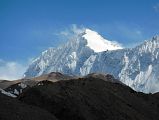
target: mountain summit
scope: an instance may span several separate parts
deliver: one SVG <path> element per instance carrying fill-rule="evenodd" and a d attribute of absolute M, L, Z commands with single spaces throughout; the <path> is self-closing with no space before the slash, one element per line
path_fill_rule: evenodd
<path fill-rule="evenodd" d="M 33 77 L 41 75 L 46 73 L 53 72 L 61 72 L 67 74 L 72 74 L 81 75 L 82 71 L 81 70 L 81 66 L 83 66 L 86 60 L 93 54 L 100 52 L 111 50 L 122 49 L 122 48 L 117 42 L 111 41 L 105 39 L 100 35 L 96 32 L 89 29 L 85 29 L 81 31 L 83 32 L 79 32 L 74 35 L 66 44 L 60 46 L 55 49 L 54 48 L 50 48 L 42 53 L 40 56 L 41 57 L 36 58 L 29 67 L 24 76 L 27 77 Z M 91 59 L 94 59 L 93 55 Z"/>
<path fill-rule="evenodd" d="M 100 35 L 96 32 L 89 29 L 85 29 L 73 37 L 65 44 L 60 46 L 55 49 L 54 48 L 50 48 L 42 53 L 40 56 L 33 61 L 25 73 L 25 77 L 33 77 L 52 72 L 60 72 L 66 74 L 83 76 L 92 73 L 106 73 L 111 74 L 117 79 L 134 89 L 138 91 L 147 92 L 145 93 L 151 92 L 155 92 L 159 91 L 159 86 L 158 88 L 159 82 L 158 83 L 159 73 L 159 36 L 155 36 L 151 39 L 146 41 L 142 44 L 136 47 L 129 49 L 123 49 L 117 42 L 113 42 L 105 39 Z"/>
<path fill-rule="evenodd" d="M 116 42 L 109 41 L 105 39 L 100 35 L 96 32 L 89 29 L 85 29 L 85 34 L 82 36 L 86 39 L 84 40 L 87 40 L 87 46 L 91 48 L 93 50 L 95 51 L 93 52 L 100 52 L 108 50 L 112 50 L 121 49 L 123 48 Z"/>

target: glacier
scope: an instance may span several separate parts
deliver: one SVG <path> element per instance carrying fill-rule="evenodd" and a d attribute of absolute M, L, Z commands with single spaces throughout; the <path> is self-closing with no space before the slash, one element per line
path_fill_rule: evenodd
<path fill-rule="evenodd" d="M 154 93 L 159 91 L 159 36 L 154 36 L 152 39 L 148 40 L 141 44 L 133 48 L 123 48 L 119 43 L 105 39 L 95 31 L 88 29 L 84 29 L 83 31 L 77 34 L 70 39 L 67 43 L 56 48 L 50 48 L 44 52 L 30 64 L 27 70 L 23 75 L 27 78 L 34 77 L 52 72 L 60 72 L 66 74 L 73 75 L 82 76 L 86 75 L 90 73 L 106 73 L 111 74 L 125 84 L 129 86 L 135 90 L 147 93 Z"/>

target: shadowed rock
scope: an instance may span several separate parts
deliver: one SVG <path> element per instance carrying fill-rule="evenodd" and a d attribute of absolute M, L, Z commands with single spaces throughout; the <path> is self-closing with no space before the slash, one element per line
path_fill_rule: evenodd
<path fill-rule="evenodd" d="M 55 82 L 53 83 L 46 80 L 42 82 L 42 84 L 37 85 L 29 89 L 23 93 L 19 96 L 19 100 L 20 100 L 28 104 L 37 106 L 46 110 L 53 114 L 60 120 L 159 120 L 159 106 L 158 95 L 146 94 L 136 92 L 130 88 L 120 83 L 112 82 L 114 78 L 109 75 L 103 78 L 106 80 L 104 80 L 99 77 L 93 77 L 91 75 L 84 78 L 74 79 L 75 80 L 61 81 Z"/>

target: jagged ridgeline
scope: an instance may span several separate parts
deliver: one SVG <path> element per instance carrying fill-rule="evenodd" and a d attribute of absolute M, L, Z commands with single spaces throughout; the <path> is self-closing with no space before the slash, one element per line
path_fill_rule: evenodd
<path fill-rule="evenodd" d="M 158 80 L 159 74 L 159 37 L 156 36 L 140 45 L 136 47 L 129 49 L 122 48 L 122 47 L 119 43 L 105 39 L 100 35 L 96 32 L 89 29 L 84 29 L 83 31 L 76 35 L 65 44 L 60 46 L 56 48 L 50 48 L 42 53 L 39 57 L 34 60 L 25 73 L 25 77 L 28 78 L 33 77 L 52 72 L 59 72 L 70 75 L 78 75 L 82 76 L 86 75 L 90 73 L 107 73 L 111 74 L 124 83 L 129 86 L 138 91 L 147 92 L 155 92 L 159 91 L 159 84 Z"/>

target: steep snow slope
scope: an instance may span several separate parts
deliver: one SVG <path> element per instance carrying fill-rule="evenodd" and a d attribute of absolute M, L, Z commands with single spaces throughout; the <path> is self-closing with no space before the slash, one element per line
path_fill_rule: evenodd
<path fill-rule="evenodd" d="M 132 49 L 127 49 L 112 51 L 103 52 L 97 55 L 96 59 L 93 61 L 93 65 L 90 67 L 89 65 L 90 61 L 86 61 L 85 66 L 82 66 L 82 75 L 87 74 L 93 72 L 109 73 L 113 75 L 127 85 L 138 91 L 147 92 L 145 93 L 152 92 L 158 92 L 159 90 L 159 53 L 159 36 L 154 36 L 150 41 L 146 41 L 142 44 Z"/>
<path fill-rule="evenodd" d="M 89 29 L 87 29 L 86 28 L 85 33 L 87 33 L 82 36 L 87 40 L 87 46 L 94 50 L 96 52 L 100 52 L 108 50 L 111 50 L 122 49 L 122 48 L 119 44 L 115 42 L 109 41 L 105 39 L 96 32 Z"/>
<path fill-rule="evenodd" d="M 120 79 L 125 83 L 135 89 L 140 91 L 149 92 L 155 92 L 159 91 L 159 52 L 159 36 L 155 36 L 149 41 L 145 41 L 144 43 L 129 51 L 124 54 L 124 58 L 125 62 L 123 60 L 123 68 L 120 73 L 119 76 Z"/>
<path fill-rule="evenodd" d="M 29 67 L 25 74 L 25 77 L 34 77 L 43 74 L 51 72 L 59 72 L 72 75 L 86 75 L 93 72 L 102 73 L 108 73 L 113 75 L 124 83 L 128 85 L 134 89 L 138 91 L 149 92 L 155 92 L 159 91 L 159 53 L 159 36 L 156 36 L 140 45 L 134 48 L 130 49 L 121 49 L 122 47 L 117 43 L 106 40 L 102 37 L 96 32 L 88 29 L 85 29 L 82 33 L 78 34 L 64 45 L 59 47 L 56 49 L 51 48 L 43 52 L 41 56 L 34 60 L 32 64 Z"/>
<path fill-rule="evenodd" d="M 110 50 L 121 49 L 122 47 L 116 43 L 106 40 L 97 33 L 89 29 L 85 29 L 82 33 L 76 35 L 69 41 L 65 44 L 61 46 L 60 45 L 57 49 L 51 48 L 50 48 L 42 53 L 41 56 L 34 60 L 32 64 L 29 67 L 25 74 L 25 77 L 33 77 L 38 76 L 42 74 L 48 73 L 53 71 L 57 72 L 61 72 L 67 74 L 72 74 L 81 75 L 81 70 L 80 72 L 81 67 L 89 57 L 97 52 L 101 52 L 105 50 Z"/>

